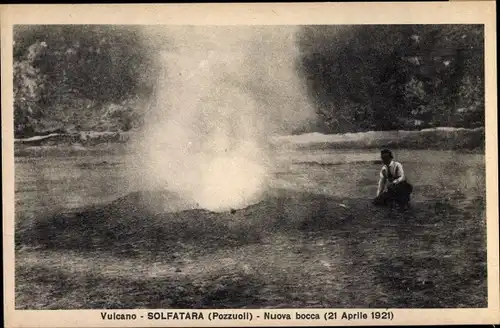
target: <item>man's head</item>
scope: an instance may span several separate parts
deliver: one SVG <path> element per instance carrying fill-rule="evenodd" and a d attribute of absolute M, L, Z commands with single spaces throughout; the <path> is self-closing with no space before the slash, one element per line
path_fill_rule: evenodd
<path fill-rule="evenodd" d="M 381 152 L 381 157 L 383 164 L 387 165 L 391 162 L 393 158 L 392 153 L 389 149 L 383 149 Z"/>

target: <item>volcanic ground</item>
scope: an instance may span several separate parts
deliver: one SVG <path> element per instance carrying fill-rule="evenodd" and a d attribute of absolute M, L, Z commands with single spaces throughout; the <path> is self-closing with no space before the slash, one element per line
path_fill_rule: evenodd
<path fill-rule="evenodd" d="M 174 194 L 167 192 L 133 192 L 108 204 L 91 206 L 18 221 L 16 232 L 18 295 L 17 302 L 24 302 L 29 289 L 35 287 L 47 299 L 55 298 L 58 302 L 32 304 L 30 308 L 112 308 L 309 307 L 439 307 L 484 306 L 486 291 L 486 252 L 480 245 L 485 243 L 485 226 L 481 219 L 484 204 L 481 199 L 474 200 L 457 199 L 446 202 L 419 202 L 406 212 L 372 207 L 368 199 L 342 199 L 305 192 L 277 189 L 265 195 L 261 201 L 245 208 L 221 212 L 193 209 Z M 466 211 L 456 207 L 461 202 L 465 202 Z"/>

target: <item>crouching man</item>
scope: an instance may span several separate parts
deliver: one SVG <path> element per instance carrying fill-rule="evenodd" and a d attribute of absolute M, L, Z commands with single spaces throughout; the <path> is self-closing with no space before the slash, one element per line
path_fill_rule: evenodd
<path fill-rule="evenodd" d="M 381 150 L 381 158 L 384 165 L 383 166 L 380 172 L 380 176 L 377 193 L 377 197 L 373 200 L 373 204 L 379 206 L 391 206 L 398 205 L 402 208 L 409 208 L 410 196 L 413 190 L 412 186 L 406 179 L 402 164 L 393 160 L 392 152 L 387 149 Z"/>

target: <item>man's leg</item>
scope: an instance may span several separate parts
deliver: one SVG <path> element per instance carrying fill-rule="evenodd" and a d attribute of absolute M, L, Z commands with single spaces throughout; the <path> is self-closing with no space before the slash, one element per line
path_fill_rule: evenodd
<path fill-rule="evenodd" d="M 413 186 L 411 184 L 407 183 L 406 194 L 406 208 L 410 208 L 411 199 L 411 195 L 413 190 Z"/>
<path fill-rule="evenodd" d="M 375 198 L 372 202 L 373 205 L 378 206 L 384 206 L 386 205 L 386 201 L 384 196 L 385 195 L 381 194 Z"/>
<path fill-rule="evenodd" d="M 407 182 L 403 182 L 397 185 L 396 185 L 394 189 L 396 201 L 399 206 L 403 208 L 405 208 L 409 206 L 410 198 L 410 194 L 411 192 L 409 186 L 405 183 Z"/>
<path fill-rule="evenodd" d="M 388 195 L 387 192 L 383 192 L 375 198 L 372 203 L 376 206 L 386 206 L 387 204 Z"/>
<path fill-rule="evenodd" d="M 393 208 L 397 205 L 399 204 L 398 197 L 398 185 L 390 185 L 387 190 L 386 201 L 391 208 Z"/>

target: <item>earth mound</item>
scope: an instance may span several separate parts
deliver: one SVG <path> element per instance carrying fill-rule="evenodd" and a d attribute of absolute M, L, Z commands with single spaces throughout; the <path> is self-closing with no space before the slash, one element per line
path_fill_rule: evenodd
<path fill-rule="evenodd" d="M 48 249 L 62 249 L 108 251 L 118 254 L 124 253 L 128 256 L 135 252 L 158 252 L 171 251 L 183 244 L 195 243 L 199 246 L 207 245 L 213 247 L 235 246 L 258 242 L 273 232 L 309 229 L 337 229 L 346 219 L 353 218 L 348 205 L 341 204 L 341 200 L 321 195 L 283 190 L 274 190 L 265 195 L 261 201 L 245 208 L 221 212 L 214 212 L 199 208 L 194 204 L 182 200 L 178 195 L 167 192 L 144 191 L 131 193 L 108 204 L 87 207 L 68 212 L 60 212 L 49 216 L 45 215 L 31 220 L 20 220 L 16 232 L 16 244 Z"/>

